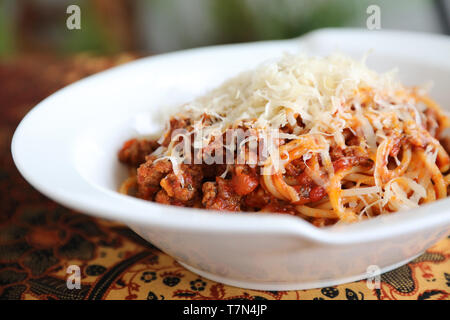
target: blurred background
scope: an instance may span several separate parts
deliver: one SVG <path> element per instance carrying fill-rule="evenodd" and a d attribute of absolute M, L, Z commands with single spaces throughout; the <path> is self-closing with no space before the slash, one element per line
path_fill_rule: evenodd
<path fill-rule="evenodd" d="M 272 39 L 291 38 L 315 29 L 326 27 L 366 27 L 367 7 L 374 4 L 381 8 L 381 28 L 409 30 L 445 34 L 449 34 L 450 0 L 248 0 L 49 0 L 0 0 L 0 59 L 4 60 L 19 55 L 60 55 L 64 56 L 82 52 L 87 52 L 94 55 L 113 55 L 124 52 L 130 52 L 140 55 L 154 54 L 194 47 L 216 44 Z M 65 9 L 72 4 L 78 5 L 81 10 L 81 30 L 68 30 L 65 23 L 68 16 Z"/>

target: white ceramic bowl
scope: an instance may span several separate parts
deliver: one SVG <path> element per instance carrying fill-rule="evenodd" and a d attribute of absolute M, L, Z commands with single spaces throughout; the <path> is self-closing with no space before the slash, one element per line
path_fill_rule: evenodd
<path fill-rule="evenodd" d="M 193 272 L 217 281 L 241 287 L 269 290 L 303 289 L 333 285 L 372 276 L 369 266 L 374 265 L 385 272 L 411 260 L 448 233 L 450 224 L 450 198 L 420 208 L 350 225 L 319 229 L 299 218 L 283 215 L 236 213 L 222 213 L 203 210 L 166 206 L 122 195 L 115 191 L 126 176 L 126 169 L 117 162 L 117 152 L 124 141 L 134 136 L 156 132 L 162 126 L 157 116 L 161 109 L 187 101 L 213 87 L 239 71 L 253 67 L 261 61 L 279 56 L 284 52 L 304 51 L 313 55 L 323 55 L 338 50 L 355 57 L 361 57 L 373 48 L 367 64 L 380 72 L 399 66 L 401 79 L 408 84 L 422 84 L 430 79 L 436 82 L 431 94 L 443 105 L 450 103 L 450 92 L 448 88 L 450 77 L 450 41 L 448 37 L 422 34 L 377 31 L 328 29 L 311 33 L 298 39 L 200 48 L 142 59 L 84 79 L 63 89 L 44 100 L 25 117 L 15 132 L 12 144 L 12 151 L 15 163 L 24 177 L 43 194 L 68 207 L 100 217 L 123 221 L 140 235 L 176 259 Z"/>

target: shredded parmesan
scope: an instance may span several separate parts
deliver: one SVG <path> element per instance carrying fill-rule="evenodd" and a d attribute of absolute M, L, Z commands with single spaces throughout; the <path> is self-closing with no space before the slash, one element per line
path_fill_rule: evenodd
<path fill-rule="evenodd" d="M 376 193 L 380 192 L 380 188 L 376 186 L 372 187 L 358 188 L 346 189 L 342 190 L 341 195 L 344 197 L 358 196 L 365 195 L 369 194 Z"/>
<path fill-rule="evenodd" d="M 179 114 L 194 120 L 201 120 L 206 113 L 216 120 L 205 129 L 210 131 L 218 129 L 223 131 L 247 120 L 252 127 L 266 129 L 270 128 L 278 129 L 288 124 L 293 125 L 297 122 L 294 116 L 299 115 L 305 125 L 304 131 L 331 134 L 335 136 L 336 141 L 342 143 L 341 135 L 347 119 L 351 119 L 353 115 L 342 106 L 346 101 L 355 99 L 355 94 L 360 88 L 367 87 L 386 94 L 376 98 L 380 105 L 391 108 L 395 92 L 402 86 L 396 81 L 394 72 L 379 75 L 366 67 L 364 63 L 355 61 L 338 53 L 325 58 L 316 57 L 311 58 L 301 55 L 286 55 L 278 62 L 266 63 L 251 71 L 245 72 L 227 81 L 223 85 L 204 96 L 182 106 Z M 370 147 L 375 148 L 376 136 L 368 119 L 362 116 L 362 112 L 357 112 L 357 120 L 361 122 L 363 133 Z"/>

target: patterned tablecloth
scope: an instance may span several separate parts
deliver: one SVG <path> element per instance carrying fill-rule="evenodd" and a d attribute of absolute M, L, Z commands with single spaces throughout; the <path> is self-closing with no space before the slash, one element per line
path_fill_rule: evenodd
<path fill-rule="evenodd" d="M 10 145 L 13 132 L 21 119 L 35 104 L 56 90 L 83 77 L 131 59 L 128 55 L 110 58 L 79 56 L 63 59 L 53 59 L 42 57 L 24 57 L 0 64 L 0 143 L 2 150 L 0 157 L 0 299 L 230 299 L 234 298 L 249 299 L 450 299 L 450 237 L 444 239 L 409 264 L 382 275 L 380 288 L 371 290 L 364 281 L 326 288 L 296 291 L 261 291 L 242 289 L 221 284 L 203 278 L 186 270 L 172 258 L 142 239 L 123 224 L 98 219 L 64 208 L 35 191 L 20 175 L 13 164 L 10 152 Z M 67 268 L 71 265 L 79 265 L 81 272 L 81 289 L 69 290 L 66 284 Z"/>

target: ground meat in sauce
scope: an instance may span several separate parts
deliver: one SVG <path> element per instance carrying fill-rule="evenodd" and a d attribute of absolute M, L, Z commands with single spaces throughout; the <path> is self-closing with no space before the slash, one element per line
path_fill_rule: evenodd
<path fill-rule="evenodd" d="M 247 165 L 235 165 L 232 177 L 232 186 L 237 194 L 243 196 L 248 194 L 255 190 L 259 183 L 258 176 L 256 172 L 256 168 L 252 168 Z"/>
<path fill-rule="evenodd" d="M 217 177 L 215 182 L 205 182 L 202 187 L 203 194 L 202 203 L 206 209 L 211 209 L 218 210 L 237 211 L 241 211 L 241 196 L 236 193 L 233 188 L 232 181 Z"/>
<path fill-rule="evenodd" d="M 350 129 L 346 128 L 343 131 L 343 135 L 345 140 L 345 144 L 348 146 L 354 146 L 359 145 L 360 141 L 360 137 L 359 137 L 353 133 Z"/>
<path fill-rule="evenodd" d="M 133 167 L 137 167 L 141 164 L 145 162 L 146 156 L 150 154 L 160 146 L 157 142 L 144 139 L 132 139 L 125 142 L 119 152 L 118 157 L 121 162 L 129 166 Z"/>
<path fill-rule="evenodd" d="M 185 206 L 185 203 L 181 201 L 179 201 L 169 196 L 165 190 L 163 189 L 162 189 L 157 192 L 155 197 L 155 201 L 162 204 L 174 205 L 179 206 Z"/>
<path fill-rule="evenodd" d="M 244 199 L 244 203 L 245 207 L 249 209 L 258 210 L 268 205 L 273 197 L 273 196 L 269 194 L 265 191 L 263 187 L 259 186 L 259 187 L 247 195 L 246 195 Z"/>
<path fill-rule="evenodd" d="M 367 158 L 367 155 L 357 148 L 349 147 L 343 149 L 339 147 L 335 147 L 330 149 L 330 155 L 332 162 L 336 161 L 344 157 L 352 157 Z"/>
<path fill-rule="evenodd" d="M 212 165 L 202 164 L 202 170 L 204 179 L 212 181 L 214 181 L 217 176 L 222 176 L 220 175 L 224 174 L 227 169 L 227 165 L 225 164 L 220 164 Z"/>
<path fill-rule="evenodd" d="M 349 168 L 349 167 L 360 166 L 369 168 L 373 165 L 373 161 L 370 159 L 366 157 L 352 156 L 346 156 L 334 161 L 333 162 L 333 166 L 335 171 L 343 170 Z"/>
<path fill-rule="evenodd" d="M 179 201 L 187 202 L 193 199 L 197 194 L 198 190 L 201 186 L 201 183 L 203 178 L 203 174 L 200 166 L 198 165 L 186 166 L 188 165 L 181 165 L 182 175 L 183 180 L 182 183 L 176 174 L 170 173 L 160 181 L 161 187 L 166 191 L 169 196 L 174 198 Z"/>
<path fill-rule="evenodd" d="M 180 205 L 192 205 L 192 201 L 198 194 L 201 187 L 203 176 L 201 165 L 181 165 L 180 170 L 182 173 L 182 180 L 173 172 L 172 163 L 167 159 L 157 161 L 151 157 L 148 157 L 146 162 L 140 166 L 137 170 L 138 196 L 142 198 L 150 200 L 156 193 L 155 201 L 162 203 L 171 203 L 172 200 L 180 203 Z M 159 192 L 164 190 L 164 193 Z"/>
<path fill-rule="evenodd" d="M 297 184 L 293 186 L 294 188 L 300 196 L 300 200 L 295 203 L 296 205 L 300 205 L 321 200 L 326 194 L 326 192 L 324 188 L 316 184 L 306 172 L 303 172 L 295 177 Z"/>
<path fill-rule="evenodd" d="M 150 200 L 155 193 L 159 191 L 160 187 L 160 182 L 163 177 L 172 171 L 172 165 L 170 161 L 166 159 L 164 159 L 157 161 L 153 158 L 149 157 L 146 162 L 141 165 L 137 170 L 138 196 L 144 199 Z"/>
<path fill-rule="evenodd" d="M 285 166 L 286 175 L 289 176 L 297 176 L 304 172 L 306 166 L 304 162 L 303 158 L 299 158 L 292 161 Z"/>

